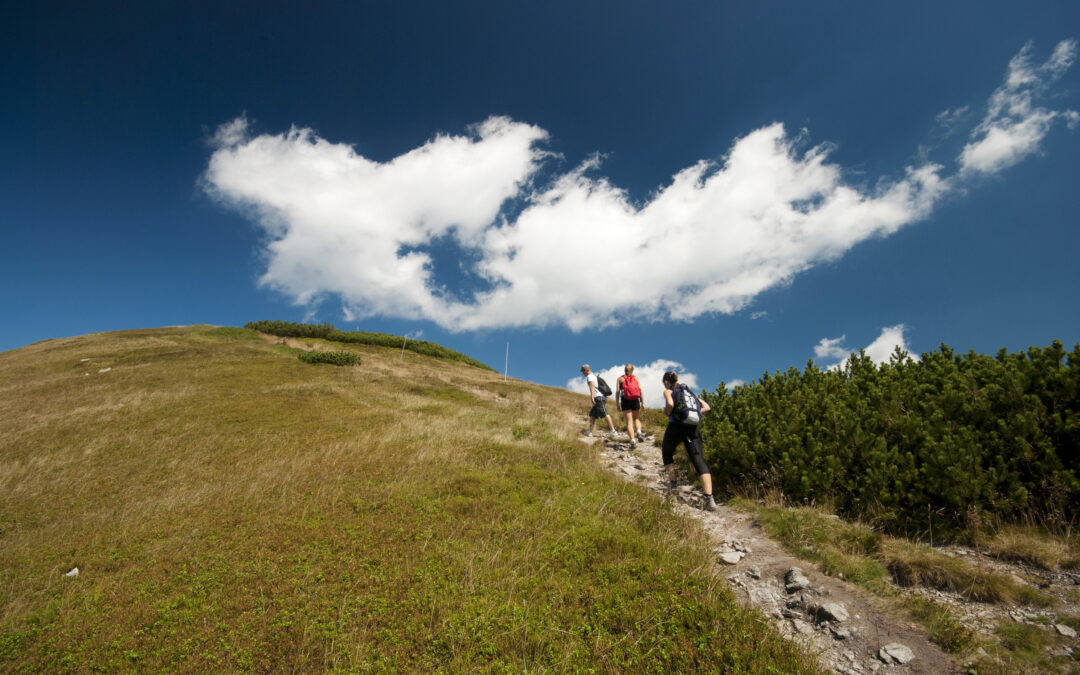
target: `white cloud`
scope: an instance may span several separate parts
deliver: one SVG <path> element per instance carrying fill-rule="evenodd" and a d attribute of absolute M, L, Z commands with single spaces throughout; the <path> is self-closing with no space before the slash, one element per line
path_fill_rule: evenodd
<path fill-rule="evenodd" d="M 416 318 L 440 317 L 448 313 L 448 304 L 431 285 L 430 257 L 422 252 L 401 250 L 449 233 L 468 244 L 478 244 L 506 201 L 519 194 L 545 154 L 534 146 L 547 134 L 536 127 L 494 116 L 471 130 L 471 136 L 439 136 L 420 147 L 382 164 L 359 156 L 350 146 L 326 142 L 309 129 L 292 129 L 286 134 L 249 137 L 245 118 L 225 124 L 215 137 L 218 144 L 204 178 L 209 192 L 248 211 L 267 234 L 267 269 L 260 282 L 293 298 L 298 304 L 308 304 L 325 294 L 338 294 L 351 318 L 380 314 Z"/>
<path fill-rule="evenodd" d="M 731 381 L 726 383 L 726 388 L 728 391 L 732 391 L 736 388 L 742 386 L 746 384 L 744 380 L 736 378 Z"/>
<path fill-rule="evenodd" d="M 815 356 L 820 359 L 825 359 L 842 358 L 848 355 L 849 351 L 842 346 L 847 335 L 843 335 L 838 338 L 822 338 L 814 348 Z"/>
<path fill-rule="evenodd" d="M 919 360 L 919 355 L 911 353 L 904 337 L 905 324 L 897 325 L 883 328 L 879 336 L 870 344 L 863 348 L 867 356 L 873 361 L 878 364 L 888 363 L 897 347 L 903 349 L 914 360 Z M 842 370 L 846 365 L 852 352 L 857 352 L 858 348 L 851 349 L 843 346 L 844 336 L 832 339 L 823 338 L 814 349 L 815 355 L 821 359 L 842 359 L 837 363 L 828 366 L 828 370 Z"/>
<path fill-rule="evenodd" d="M 866 237 L 888 234 L 927 213 L 945 187 L 934 164 L 911 168 L 903 179 L 865 193 L 844 183 L 839 168 L 828 163 L 824 145 L 801 152 L 777 123 L 738 139 L 722 167 L 702 162 L 682 171 L 646 205 L 636 208 L 621 189 L 588 174 L 598 167 L 594 158 L 538 191 L 526 191 L 545 154 L 535 144 L 547 136 L 543 129 L 494 117 L 478 127 L 473 137 L 440 137 L 385 164 L 368 160 L 346 145 L 328 143 L 306 128 L 248 139 L 243 118 L 230 123 L 217 137 L 224 144 L 213 154 L 205 179 L 211 193 L 248 211 L 269 237 L 262 283 L 308 305 L 326 294 L 340 295 L 349 318 L 378 314 L 428 319 L 452 330 L 563 324 L 574 330 L 611 324 L 618 319 L 692 319 L 707 312 L 735 312 L 762 291 L 823 260 L 835 258 Z M 430 255 L 410 249 L 447 234 L 480 256 L 475 271 L 495 286 L 467 303 L 451 299 L 433 281 Z M 516 197 L 528 199 L 525 209 L 511 222 L 497 217 L 504 202 Z"/>
<path fill-rule="evenodd" d="M 641 365 L 635 364 L 634 374 L 638 379 L 642 389 L 644 405 L 649 408 L 663 408 L 664 402 L 662 377 L 666 372 L 674 370 L 678 374 L 679 382 L 684 383 L 694 391 L 700 393 L 698 379 L 695 373 L 684 372 L 682 364 L 671 360 L 657 359 L 650 363 Z M 604 368 L 592 366 L 592 370 L 601 377 L 615 390 L 617 378 L 624 374 L 625 364 L 619 364 Z M 579 375 L 566 381 L 565 388 L 576 393 L 588 394 L 588 388 L 584 376 Z M 608 409 L 611 414 L 617 413 L 613 396 L 609 401 Z"/>
<path fill-rule="evenodd" d="M 1070 67 L 1075 58 L 1077 47 L 1077 40 L 1067 40 L 1059 43 L 1048 60 L 1039 67 L 1032 63 L 1032 44 L 1028 44 L 1010 61 L 1004 82 L 990 98 L 986 115 L 971 135 L 971 140 L 963 149 L 959 158 L 962 174 L 979 173 L 988 174 L 998 172 L 1015 164 L 1038 150 L 1042 141 L 1056 119 L 1063 118 L 1071 128 L 1080 115 L 1072 110 L 1056 111 L 1034 105 L 1036 99 Z"/>
<path fill-rule="evenodd" d="M 575 331 L 627 321 L 690 320 L 707 313 L 733 313 L 770 288 L 823 261 L 835 259 L 868 237 L 886 236 L 926 216 L 957 179 L 942 176 L 942 166 L 927 162 L 907 168 L 903 176 L 864 187 L 846 182 L 842 168 L 829 162 L 829 145 L 806 147 L 777 122 L 736 139 L 721 163 L 701 161 L 676 173 L 648 202 L 640 205 L 599 173 L 600 159 L 596 155 L 567 173 L 541 178 L 547 152 L 538 147 L 549 135 L 542 128 L 494 116 L 460 136 L 441 135 L 389 161 L 379 163 L 357 154 L 350 145 L 326 141 L 309 128 L 252 137 L 246 117 L 241 117 L 220 127 L 203 183 L 211 194 L 243 210 L 264 230 L 266 270 L 260 283 L 310 307 L 328 296 L 339 296 L 347 321 L 378 315 L 429 320 L 450 330 L 564 325 Z M 961 173 L 997 170 L 1035 150 L 1051 119 L 1061 116 L 1023 103 L 1071 64 L 1076 42 L 1067 42 L 1041 68 L 1032 67 L 1027 47 L 1011 63 L 1008 77 L 961 159 Z M 453 270 L 483 282 L 485 290 L 472 293 L 441 286 L 426 246 L 452 241 L 465 252 Z M 523 206 L 515 216 L 506 207 Z"/>

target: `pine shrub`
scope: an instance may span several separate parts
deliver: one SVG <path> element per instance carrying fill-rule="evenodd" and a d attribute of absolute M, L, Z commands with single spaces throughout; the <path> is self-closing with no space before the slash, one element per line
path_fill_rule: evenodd
<path fill-rule="evenodd" d="M 299 360 L 311 364 L 321 364 L 325 363 L 340 366 L 350 366 L 360 364 L 361 360 L 357 355 L 346 351 L 332 351 L 326 352 L 312 351 L 310 352 L 301 352 L 298 356 Z"/>
<path fill-rule="evenodd" d="M 853 355 L 841 370 L 821 370 L 810 361 L 802 372 L 794 368 L 770 375 L 730 392 L 723 386 L 705 396 L 715 412 L 703 418 L 707 458 L 717 478 L 731 487 L 756 484 L 765 489 L 778 489 L 794 501 L 833 501 L 841 512 L 872 522 L 891 532 L 919 537 L 953 534 L 1037 516 L 1040 520 L 1067 523 L 1078 515 L 1080 489 L 1080 343 L 1068 354 L 1057 340 L 1046 348 L 1031 347 L 1025 353 L 1011 354 L 1001 350 L 994 358 L 973 352 L 958 356 L 946 344 L 915 361 L 899 349 L 888 363 L 878 366 L 862 352 Z"/>

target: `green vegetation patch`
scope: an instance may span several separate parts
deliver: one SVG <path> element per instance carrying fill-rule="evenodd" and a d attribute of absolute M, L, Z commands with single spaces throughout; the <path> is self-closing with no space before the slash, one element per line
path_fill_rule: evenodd
<path fill-rule="evenodd" d="M 361 363 L 360 357 L 352 352 L 342 351 L 304 351 L 297 355 L 299 360 L 305 363 L 314 364 L 328 364 L 340 366 L 348 366 L 357 365 Z"/>
<path fill-rule="evenodd" d="M 335 342 L 370 345 L 402 349 L 445 360 L 460 362 L 490 371 L 495 371 L 491 367 L 470 357 L 437 344 L 426 341 L 408 339 L 404 337 L 386 334 L 354 331 L 339 331 L 330 323 L 316 324 L 303 324 L 274 320 L 264 320 L 247 323 L 244 328 L 280 337 L 319 338 Z"/>
<path fill-rule="evenodd" d="M 1063 531 L 1080 516 L 1080 343 L 1068 353 L 1057 340 L 1051 346 L 1014 354 L 1002 350 L 994 357 L 973 353 L 958 355 L 945 345 L 916 361 L 900 350 L 881 367 L 863 353 L 853 354 L 842 369 L 823 371 L 810 362 L 802 372 L 794 368 L 728 391 L 723 387 L 705 395 L 713 411 L 702 420 L 707 459 L 724 488 L 750 484 L 777 491 L 796 503 L 833 502 L 841 514 L 871 522 L 889 532 L 917 538 L 977 537 L 1002 523 L 1045 522 Z"/>
<path fill-rule="evenodd" d="M 978 637 L 974 631 L 966 627 L 944 606 L 929 599 L 917 597 L 903 599 L 902 604 L 911 616 L 927 628 L 931 640 L 949 653 L 956 654 L 966 653 L 976 648 L 979 643 Z"/>
<path fill-rule="evenodd" d="M 218 327 L 205 331 L 205 335 L 224 338 L 240 340 L 257 341 L 259 340 L 257 333 L 247 328 L 233 327 Z"/>

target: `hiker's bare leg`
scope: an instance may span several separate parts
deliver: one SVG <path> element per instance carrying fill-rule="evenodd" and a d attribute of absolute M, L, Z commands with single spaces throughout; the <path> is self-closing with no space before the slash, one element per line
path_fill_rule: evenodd
<path fill-rule="evenodd" d="M 631 443 L 635 443 L 635 433 L 634 420 L 636 413 L 630 409 L 624 412 L 626 420 L 627 432 Z"/>
<path fill-rule="evenodd" d="M 611 433 L 617 433 L 615 426 L 609 413 L 605 418 L 609 425 Z"/>
<path fill-rule="evenodd" d="M 712 495 L 712 489 L 711 474 L 707 473 L 700 475 L 700 479 L 702 484 L 703 491 L 705 495 Z"/>

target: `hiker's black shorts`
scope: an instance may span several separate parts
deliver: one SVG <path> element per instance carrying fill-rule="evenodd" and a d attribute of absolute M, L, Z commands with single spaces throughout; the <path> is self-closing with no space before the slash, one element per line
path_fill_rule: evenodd
<path fill-rule="evenodd" d="M 632 400 L 622 399 L 620 401 L 620 410 L 625 411 L 637 411 L 641 409 L 641 398 L 631 399 Z"/>
<path fill-rule="evenodd" d="M 684 444 L 690 459 L 699 475 L 706 474 L 712 474 L 703 457 L 703 443 L 699 427 L 695 425 L 690 425 L 677 422 L 672 422 L 666 428 L 662 443 L 662 459 L 665 466 L 672 464 L 675 451 L 680 443 Z"/>
<path fill-rule="evenodd" d="M 607 417 L 608 413 L 606 409 L 606 397 L 602 396 L 598 396 L 595 400 L 589 414 L 591 418 L 597 419 Z"/>

